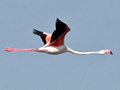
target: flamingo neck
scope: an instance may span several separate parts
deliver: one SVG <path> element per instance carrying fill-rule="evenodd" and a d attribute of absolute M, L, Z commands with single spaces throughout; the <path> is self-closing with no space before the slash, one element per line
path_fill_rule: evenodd
<path fill-rule="evenodd" d="M 81 52 L 75 51 L 67 47 L 67 50 L 72 53 L 82 55 L 95 54 L 106 54 L 102 52 L 101 51 L 91 52 Z"/>

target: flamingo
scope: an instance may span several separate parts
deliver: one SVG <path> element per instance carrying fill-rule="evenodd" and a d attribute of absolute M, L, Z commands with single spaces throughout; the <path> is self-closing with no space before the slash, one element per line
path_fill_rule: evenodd
<path fill-rule="evenodd" d="M 112 56 L 113 52 L 112 54 L 111 50 L 103 50 L 92 52 L 79 52 L 71 49 L 64 44 L 64 40 L 65 36 L 70 30 L 70 28 L 64 23 L 57 18 L 56 23 L 56 30 L 52 33 L 54 34 L 50 34 L 45 32 L 39 31 L 35 29 L 33 31 L 34 34 L 40 36 L 44 44 L 44 46 L 37 49 L 32 48 L 26 49 L 20 49 L 7 47 L 6 46 L 5 51 L 11 51 L 9 52 L 16 51 L 31 51 L 42 52 L 50 54 L 59 54 L 63 53 L 68 52 L 75 54 L 83 55 L 94 54 L 103 54 L 101 55 L 108 53 L 110 53 Z"/>

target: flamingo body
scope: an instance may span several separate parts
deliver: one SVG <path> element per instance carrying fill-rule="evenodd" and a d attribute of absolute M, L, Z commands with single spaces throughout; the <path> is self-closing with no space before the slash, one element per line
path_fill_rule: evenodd
<path fill-rule="evenodd" d="M 68 34 L 66 33 L 70 31 L 70 28 L 64 23 L 58 19 L 56 21 L 56 29 L 53 33 L 52 35 L 48 33 L 39 31 L 35 29 L 34 28 L 33 33 L 41 37 L 45 45 L 42 47 L 37 49 L 36 51 L 41 52 L 45 52 L 49 54 L 58 54 L 63 53 L 68 51 L 66 46 L 64 44 L 64 40 L 66 34 Z"/>
<path fill-rule="evenodd" d="M 76 54 L 82 55 L 93 54 L 104 54 L 108 53 L 112 54 L 113 53 L 109 50 L 102 50 L 94 52 L 81 52 L 75 51 L 71 49 L 64 45 L 64 40 L 65 36 L 70 30 L 70 28 L 64 23 L 58 19 L 56 21 L 56 30 L 51 34 L 45 32 L 39 31 L 35 29 L 33 31 L 34 34 L 40 36 L 44 44 L 44 46 L 40 48 L 36 49 L 31 48 L 27 49 L 20 49 L 10 48 L 8 47 L 4 50 L 9 51 L 31 51 L 44 52 L 50 54 L 60 54 L 66 52 L 70 52 Z"/>
<path fill-rule="evenodd" d="M 36 51 L 40 52 L 44 52 L 50 54 L 60 54 L 66 52 L 67 52 L 67 47 L 64 45 L 62 45 L 58 47 L 54 46 L 50 46 L 38 48 Z"/>

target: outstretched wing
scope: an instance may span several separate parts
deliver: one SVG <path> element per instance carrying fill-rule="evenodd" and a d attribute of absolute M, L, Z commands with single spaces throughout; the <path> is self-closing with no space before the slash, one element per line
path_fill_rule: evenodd
<path fill-rule="evenodd" d="M 52 35 L 48 33 L 39 31 L 35 29 L 33 31 L 34 35 L 35 34 L 41 37 L 41 38 L 44 43 L 45 44 L 50 43 L 51 37 Z"/>
<path fill-rule="evenodd" d="M 64 44 L 64 38 L 68 31 L 69 33 L 70 29 L 65 23 L 64 23 L 58 19 L 56 21 L 56 30 L 53 32 L 50 43 L 50 46 L 59 46 Z"/>

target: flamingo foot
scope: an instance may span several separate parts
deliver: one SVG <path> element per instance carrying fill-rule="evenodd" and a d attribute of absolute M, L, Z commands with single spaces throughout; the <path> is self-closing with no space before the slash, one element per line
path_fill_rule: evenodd
<path fill-rule="evenodd" d="M 14 50 L 12 48 L 8 47 L 6 47 L 5 50 L 6 51 L 12 52 Z"/>

